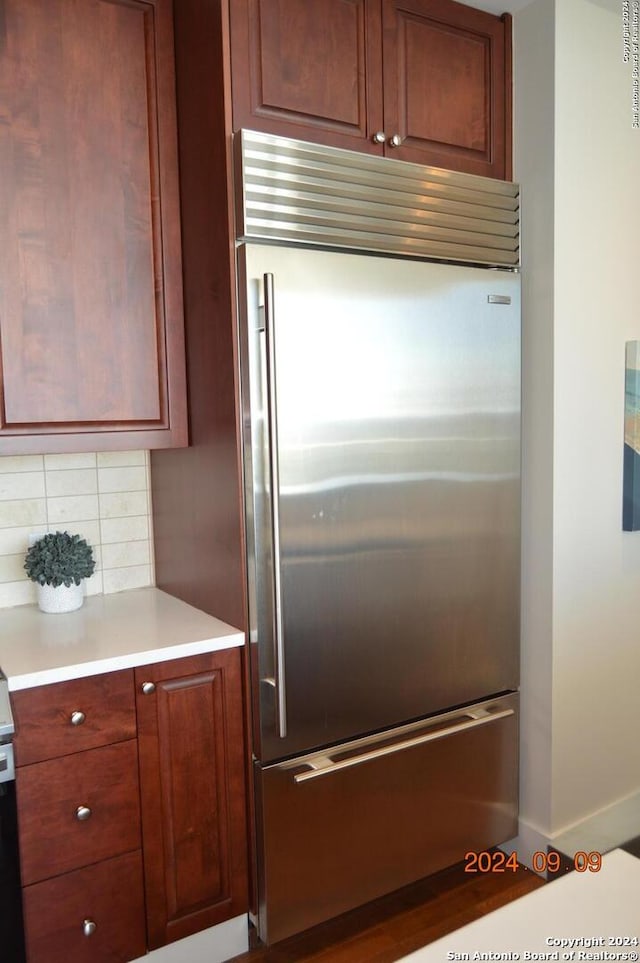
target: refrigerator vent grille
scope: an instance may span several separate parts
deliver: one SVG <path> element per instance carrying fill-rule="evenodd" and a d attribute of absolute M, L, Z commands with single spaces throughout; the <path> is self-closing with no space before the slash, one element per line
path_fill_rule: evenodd
<path fill-rule="evenodd" d="M 289 242 L 513 268 L 519 265 L 519 192 L 516 184 L 243 130 L 237 140 L 238 212 L 238 239 Z"/>

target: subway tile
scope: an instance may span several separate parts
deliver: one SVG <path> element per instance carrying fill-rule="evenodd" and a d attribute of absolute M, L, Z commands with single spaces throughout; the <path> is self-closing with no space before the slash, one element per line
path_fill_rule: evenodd
<path fill-rule="evenodd" d="M 104 589 L 102 571 L 96 571 L 90 578 L 85 580 L 84 589 L 85 587 L 85 595 L 88 596 L 103 594 Z"/>
<path fill-rule="evenodd" d="M 0 529 L 24 526 L 35 526 L 39 528 L 46 524 L 47 516 L 46 501 L 43 497 L 35 499 L 22 499 L 10 501 L 0 502 Z"/>
<path fill-rule="evenodd" d="M 17 582 L 0 583 L 0 608 L 32 603 L 36 602 L 36 595 L 35 584 L 26 578 L 25 580 Z"/>
<path fill-rule="evenodd" d="M 0 456 L 0 474 L 12 472 L 34 472 L 41 471 L 43 467 L 43 455 L 24 455 L 20 456 Z"/>
<path fill-rule="evenodd" d="M 15 582 L 28 578 L 24 569 L 24 554 L 16 554 L 12 555 L 0 556 L 0 583 Z"/>
<path fill-rule="evenodd" d="M 97 458 L 96 453 L 67 453 L 63 454 L 48 454 L 44 456 L 44 464 L 45 470 L 68 470 L 96 468 L 97 464 Z"/>
<path fill-rule="evenodd" d="M 100 524 L 98 519 L 92 520 L 79 520 L 71 519 L 59 524 L 50 524 L 47 531 L 67 531 L 71 534 L 78 534 L 87 541 L 90 546 L 94 549 L 94 555 L 100 543 Z"/>
<path fill-rule="evenodd" d="M 134 515 L 144 515 L 148 513 L 148 500 L 146 491 L 137 491 L 133 492 L 118 492 L 99 495 L 100 518 L 109 518 L 122 517 Z"/>
<path fill-rule="evenodd" d="M 97 473 L 95 469 L 80 469 L 76 470 L 48 470 L 45 475 L 46 481 L 46 493 L 48 498 L 63 496 L 97 494 Z"/>
<path fill-rule="evenodd" d="M 0 556 L 25 553 L 29 547 L 28 540 L 31 533 L 37 530 L 32 526 L 23 526 L 4 529 L 0 529 Z M 41 529 L 41 532 L 45 530 L 44 524 Z"/>
<path fill-rule="evenodd" d="M 103 545 L 127 541 L 135 541 L 149 538 L 149 531 L 148 518 L 145 516 L 134 516 L 125 518 L 102 519 L 101 523 L 101 541 Z"/>
<path fill-rule="evenodd" d="M 133 466 L 145 466 L 147 459 L 147 453 L 143 450 L 134 450 L 132 451 L 125 451 L 101 452 L 97 453 L 97 463 L 99 468 Z"/>
<path fill-rule="evenodd" d="M 129 589 L 145 587 L 151 585 L 151 567 L 148 565 L 140 565 L 131 567 L 107 570 L 103 571 L 104 594 L 109 594 Z"/>
<path fill-rule="evenodd" d="M 102 548 L 102 566 L 105 570 L 123 567 L 129 567 L 137 565 L 150 565 L 150 546 L 148 540 L 141 540 L 106 544 Z"/>
<path fill-rule="evenodd" d="M 147 486 L 146 477 L 146 470 L 144 466 L 103 468 L 98 468 L 98 488 L 101 493 L 107 493 L 137 491 L 145 491 Z"/>
<path fill-rule="evenodd" d="M 115 592 L 154 584 L 154 560 L 151 540 L 150 455 L 146 450 L 129 452 L 85 453 L 57 455 L 0 456 L 0 608 L 36 602 L 35 585 L 28 580 L 22 568 L 31 533 L 59 530 L 81 535 L 92 546 L 96 565 L 94 575 L 84 583 L 87 595 Z"/>
<path fill-rule="evenodd" d="M 83 521 L 89 519 L 98 519 L 99 515 L 98 499 L 97 495 L 83 495 L 55 497 L 47 499 L 48 517 L 49 525 L 62 524 L 70 520 L 76 520 Z"/>
<path fill-rule="evenodd" d="M 45 489 L 44 476 L 42 472 L 13 472 L 0 475 L 0 500 L 5 501 L 11 500 L 39 498 L 45 496 Z"/>

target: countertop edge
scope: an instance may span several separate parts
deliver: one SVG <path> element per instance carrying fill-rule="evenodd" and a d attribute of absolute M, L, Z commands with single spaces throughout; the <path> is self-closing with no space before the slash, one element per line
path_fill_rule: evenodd
<path fill-rule="evenodd" d="M 177 659 L 242 646 L 244 642 L 244 635 L 240 632 L 229 636 L 176 644 L 160 648 L 133 652 L 124 656 L 117 656 L 74 664 L 66 664 L 58 667 L 8 676 L 7 680 L 9 691 L 13 692 L 58 682 L 69 681 L 109 672 Z"/>
<path fill-rule="evenodd" d="M 3 631 L 0 643 L 0 666 L 5 674 L 10 692 L 66 681 L 243 646 L 246 638 L 241 630 L 180 600 L 153 586 L 107 596 L 88 598 L 81 609 L 65 614 L 42 614 L 32 605 L 7 610 L 3 613 Z"/>

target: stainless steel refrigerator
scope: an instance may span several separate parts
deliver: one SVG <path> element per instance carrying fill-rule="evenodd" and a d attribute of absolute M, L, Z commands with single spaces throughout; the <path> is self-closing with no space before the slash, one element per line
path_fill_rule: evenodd
<path fill-rule="evenodd" d="M 238 245 L 239 290 L 253 705 L 253 737 L 259 859 L 259 932 L 270 943 L 515 836 L 517 811 L 517 697 L 519 654 L 520 352 L 519 275 L 512 270 L 432 262 L 401 253 L 341 249 L 268 236 Z"/>

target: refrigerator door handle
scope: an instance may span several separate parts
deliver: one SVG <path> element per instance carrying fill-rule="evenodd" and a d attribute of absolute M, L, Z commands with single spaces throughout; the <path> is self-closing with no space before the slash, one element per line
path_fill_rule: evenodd
<path fill-rule="evenodd" d="M 264 283 L 264 316 L 265 322 L 267 418 L 269 443 L 268 464 L 270 490 L 270 517 L 273 557 L 274 622 L 273 626 L 274 664 L 274 680 L 264 680 L 272 683 L 275 690 L 276 728 L 279 738 L 287 738 L 286 691 L 280 551 L 279 475 L 276 366 L 275 311 L 274 275 L 266 272 L 263 277 Z"/>
<path fill-rule="evenodd" d="M 514 710 L 510 708 L 495 712 L 486 709 L 466 712 L 464 716 L 465 721 L 455 722 L 441 729 L 433 730 L 400 742 L 387 745 L 353 756 L 335 762 L 329 755 L 320 755 L 304 763 L 312 768 L 307 771 L 294 775 L 294 782 L 299 783 L 367 762 L 458 733 L 474 728 L 514 715 Z"/>

